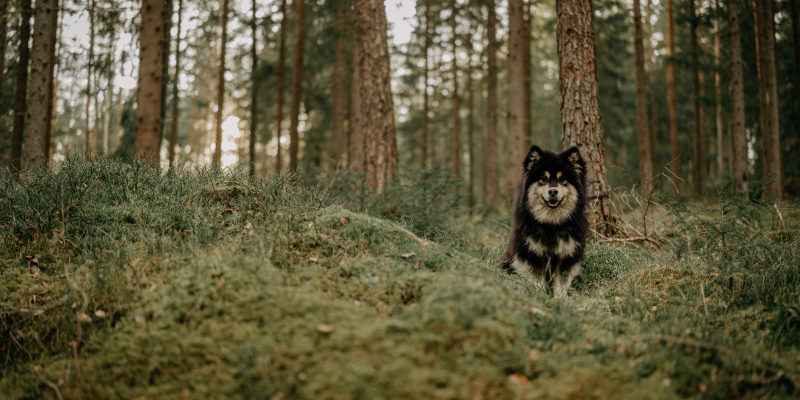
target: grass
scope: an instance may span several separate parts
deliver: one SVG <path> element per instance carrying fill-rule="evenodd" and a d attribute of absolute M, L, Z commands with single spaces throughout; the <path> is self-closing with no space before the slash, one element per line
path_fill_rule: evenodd
<path fill-rule="evenodd" d="M 677 256 L 671 251 L 590 243 L 582 274 L 567 300 L 554 300 L 525 281 L 501 272 L 497 260 L 507 237 L 507 215 L 475 221 L 463 217 L 447 222 L 438 215 L 426 226 L 426 215 L 400 195 L 391 200 L 393 213 L 383 213 L 373 204 L 369 213 L 352 200 L 315 187 L 298 187 L 288 175 L 249 179 L 245 170 L 179 169 L 166 173 L 103 159 L 83 163 L 72 159 L 59 168 L 22 179 L 5 175 L 0 182 L 0 388 L 5 398 L 270 398 L 385 398 L 509 399 L 526 398 L 797 398 L 800 357 L 797 236 L 787 231 L 764 238 L 775 247 L 764 249 L 765 264 L 744 273 L 713 266 L 696 251 Z M 24 256 L 36 256 L 39 265 L 31 265 Z"/>

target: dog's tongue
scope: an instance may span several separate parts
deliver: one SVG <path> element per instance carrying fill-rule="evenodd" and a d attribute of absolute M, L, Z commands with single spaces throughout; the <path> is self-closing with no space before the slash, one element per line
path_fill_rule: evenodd
<path fill-rule="evenodd" d="M 549 206 L 550 206 L 554 207 L 558 205 L 558 201 L 556 200 L 551 200 L 548 202 Z"/>

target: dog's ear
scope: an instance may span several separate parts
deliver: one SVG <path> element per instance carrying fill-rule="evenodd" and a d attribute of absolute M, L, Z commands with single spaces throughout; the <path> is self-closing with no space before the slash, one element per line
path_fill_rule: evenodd
<path fill-rule="evenodd" d="M 586 168 L 586 164 L 577 147 L 571 147 L 559 155 L 563 160 L 570 164 L 577 174 L 582 176 Z"/>
<path fill-rule="evenodd" d="M 530 149 L 523 162 L 524 171 L 526 172 L 533 168 L 541 159 L 543 154 L 543 150 L 534 144 Z"/>

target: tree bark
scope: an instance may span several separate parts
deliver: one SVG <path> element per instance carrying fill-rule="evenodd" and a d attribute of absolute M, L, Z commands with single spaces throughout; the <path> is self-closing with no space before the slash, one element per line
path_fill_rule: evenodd
<path fill-rule="evenodd" d="M 359 71 L 360 128 L 364 138 L 365 156 L 365 184 L 380 194 L 383 190 L 387 171 L 390 167 L 391 159 L 391 142 L 394 131 L 393 102 L 389 70 L 389 56 L 387 38 L 387 26 L 383 1 L 379 0 L 355 0 L 355 44 L 358 49 L 357 60 Z"/>
<path fill-rule="evenodd" d="M 733 111 L 731 127 L 732 147 L 731 163 L 734 176 L 734 192 L 743 192 L 748 190 L 747 154 L 745 130 L 745 109 L 743 83 L 743 73 L 741 55 L 741 46 L 739 29 L 739 18 L 737 0 L 728 0 L 728 14 L 730 37 L 731 71 L 731 86 Z"/>
<path fill-rule="evenodd" d="M 431 24 L 432 13 L 431 6 L 431 0 L 425 0 L 425 34 L 424 47 L 422 53 L 424 57 L 423 78 L 424 82 L 423 101 L 423 112 L 421 126 L 422 135 L 421 154 L 421 167 L 424 168 L 429 165 L 429 115 L 430 111 L 429 88 L 429 77 L 430 71 L 429 62 L 429 51 L 432 39 Z"/>
<path fill-rule="evenodd" d="M 772 16 L 769 12 L 767 5 L 771 1 L 754 1 L 754 7 L 756 32 L 757 61 L 759 85 L 759 98 L 762 134 L 762 151 L 764 175 L 770 175 L 777 182 L 766 187 L 763 193 L 768 197 L 780 193 L 780 152 L 779 143 L 776 139 L 777 125 L 773 111 L 773 103 L 778 100 L 773 96 L 774 88 L 773 89 L 775 68 L 773 64 L 774 58 L 771 51 L 773 47 L 769 37 L 771 29 L 769 20 Z"/>
<path fill-rule="evenodd" d="M 699 61 L 699 45 L 697 27 L 697 17 L 695 7 L 695 0 L 689 0 L 690 34 L 692 81 L 693 93 L 694 127 L 693 166 L 693 175 L 694 197 L 700 197 L 702 190 L 703 175 L 703 166 L 704 118 L 702 110 L 700 106 L 701 87 L 700 76 L 698 65 Z"/>
<path fill-rule="evenodd" d="M 222 148 L 222 116 L 224 105 L 225 72 L 226 68 L 225 65 L 227 38 L 228 2 L 228 0 L 222 0 L 221 15 L 221 27 L 222 31 L 220 49 L 220 61 L 218 79 L 217 108 L 218 107 L 216 114 L 215 149 L 213 155 L 212 163 L 217 164 L 221 163 Z"/>
<path fill-rule="evenodd" d="M 524 29 L 522 38 L 523 40 L 523 72 L 524 94 L 524 126 L 521 149 L 529 149 L 531 146 L 532 122 L 532 113 L 531 106 L 533 93 L 532 88 L 531 41 L 532 25 L 531 0 L 527 0 L 524 4 Z"/>
<path fill-rule="evenodd" d="M 557 0 L 557 34 L 559 65 L 559 77 L 561 100 L 562 148 L 578 146 L 587 165 L 587 181 L 589 185 L 587 195 L 594 199 L 590 204 L 592 208 L 591 222 L 597 231 L 609 233 L 614 231 L 611 227 L 611 213 L 606 199 L 608 187 L 606 177 L 597 84 L 595 41 L 591 0 Z"/>
<path fill-rule="evenodd" d="M 770 75 L 770 112 L 771 114 L 773 135 L 772 146 L 770 150 L 773 160 L 773 168 L 771 175 L 775 179 L 775 183 L 771 185 L 773 194 L 784 193 L 784 188 L 783 167 L 781 145 L 780 113 L 779 88 L 778 80 L 779 76 L 779 62 L 777 58 L 776 39 L 776 33 L 774 13 L 774 0 L 766 0 L 764 3 L 766 7 L 766 11 L 765 18 L 768 31 L 768 49 L 769 61 L 772 66 L 772 72 Z M 770 190 L 766 190 L 767 194 L 769 195 Z M 781 197 L 776 200 L 781 202 Z"/>
<path fill-rule="evenodd" d="M 47 137 L 46 132 L 51 121 L 52 111 L 53 65 L 55 61 L 55 51 L 58 16 L 58 5 L 57 0 L 38 0 L 34 12 L 34 31 L 31 55 L 30 91 L 28 100 L 25 148 L 25 163 L 32 171 L 46 166 L 48 162 L 47 151 Z"/>
<path fill-rule="evenodd" d="M 250 112 L 250 131 L 248 151 L 249 151 L 249 172 L 251 177 L 255 176 L 256 170 L 256 144 L 258 139 L 257 132 L 258 111 L 257 106 L 259 82 L 256 76 L 258 64 L 257 43 L 257 5 L 256 0 L 252 0 L 251 6 L 252 16 L 251 26 L 252 34 L 251 56 L 252 64 L 251 78 L 252 82 Z"/>
<path fill-rule="evenodd" d="M 644 62 L 643 32 L 641 19 L 640 0 L 633 0 L 634 16 L 634 45 L 635 53 L 636 95 L 637 127 L 639 151 L 639 169 L 641 189 L 643 198 L 647 198 L 650 192 L 651 186 L 651 180 L 653 176 L 650 137 L 647 108 L 646 82 Z"/>
<path fill-rule="evenodd" d="M 30 20 L 32 13 L 31 4 L 31 0 L 22 0 L 20 32 L 20 44 L 17 83 L 15 99 L 14 120 L 14 125 L 12 137 L 12 145 L 10 161 L 13 168 L 20 171 L 22 164 L 22 152 L 23 136 L 25 125 L 25 117 L 27 114 L 27 103 L 28 71 L 30 56 L 29 42 L 31 29 Z"/>
<path fill-rule="evenodd" d="M 466 79 L 465 90 L 467 94 L 467 121 L 466 128 L 469 159 L 467 179 L 468 193 L 468 206 L 471 210 L 476 204 L 475 198 L 476 194 L 475 187 L 477 181 L 476 177 L 477 171 L 477 165 L 475 147 L 474 97 L 472 71 L 473 73 L 472 58 L 472 54 L 473 46 L 470 39 L 467 44 L 467 54 Z M 471 29 L 473 24 L 470 24 Z"/>
<path fill-rule="evenodd" d="M 169 63 L 171 52 L 171 34 L 173 10 L 174 0 L 165 0 L 166 4 L 165 7 L 164 28 L 163 32 L 164 36 L 162 43 L 163 48 L 162 65 L 161 110 L 161 117 L 162 125 L 160 128 L 158 151 L 160 160 L 160 149 L 163 144 L 167 109 L 166 103 L 168 88 L 170 82 Z"/>
<path fill-rule="evenodd" d="M 456 22 L 456 18 L 458 11 L 456 0 L 450 0 L 451 15 L 450 16 L 450 27 L 452 32 L 451 43 L 451 47 L 453 52 L 452 69 L 453 82 L 452 105 L 452 126 L 453 138 L 452 159 L 454 176 L 458 179 L 461 175 L 460 166 L 461 155 L 460 136 L 460 104 L 458 74 L 458 55 Z"/>
<path fill-rule="evenodd" d="M 714 54 L 716 70 L 715 73 L 715 93 L 716 105 L 715 114 L 717 154 L 717 168 L 718 174 L 722 174 L 724 170 L 724 163 L 723 138 L 724 134 L 723 130 L 722 113 L 721 75 L 720 59 L 721 47 L 719 16 L 714 19 L 714 30 L 715 34 L 714 43 Z M 715 0 L 715 5 L 718 10 L 718 5 Z"/>
<path fill-rule="evenodd" d="M 94 0 L 90 0 L 89 6 L 90 38 L 89 51 L 87 69 L 87 93 L 85 109 L 85 117 L 84 126 L 85 130 L 83 158 L 85 162 L 88 154 L 92 151 L 92 138 L 90 127 L 90 123 L 91 117 L 90 110 L 92 98 L 92 80 L 94 69 L 94 39 L 95 35 L 94 30 Z"/>
<path fill-rule="evenodd" d="M 45 159 L 50 161 L 52 148 L 52 132 L 55 130 L 56 120 L 55 116 L 56 112 L 56 105 L 58 82 L 58 76 L 56 67 L 60 66 L 60 55 L 58 52 L 60 49 L 60 40 L 62 29 L 61 29 L 64 13 L 58 12 L 58 16 L 56 19 L 56 26 L 53 33 L 54 35 L 53 39 L 54 45 L 50 48 L 51 52 L 50 56 L 53 61 L 50 65 L 50 70 L 49 74 L 52 78 L 48 89 L 51 94 L 49 101 L 48 108 L 50 111 L 50 123 L 46 125 L 45 136 Z"/>
<path fill-rule="evenodd" d="M 484 197 L 485 205 L 491 206 L 497 203 L 499 189 L 498 180 L 497 139 L 497 109 L 498 105 L 497 92 L 497 67 L 496 54 L 497 50 L 496 23 L 496 9 L 495 0 L 487 0 L 486 3 L 488 9 L 487 32 L 488 39 L 487 56 L 488 63 L 487 80 L 488 95 L 487 98 L 487 133 L 484 160 Z"/>
<path fill-rule="evenodd" d="M 287 4 L 286 0 L 282 0 L 281 5 L 281 10 L 282 18 L 280 28 L 279 58 L 277 84 L 278 88 L 278 96 L 276 108 L 276 139 L 277 144 L 276 163 L 275 169 L 277 172 L 281 171 L 283 165 L 281 143 L 283 113 L 284 97 L 285 65 L 285 49 L 287 22 Z"/>
<path fill-rule="evenodd" d="M 333 91 L 332 137 L 329 151 L 330 157 L 333 161 L 332 170 L 337 169 L 337 163 L 342 155 L 344 148 L 344 124 L 346 109 L 346 81 L 347 75 L 346 70 L 347 52 L 346 48 L 347 34 L 346 8 L 349 4 L 343 0 L 338 0 L 335 13 L 336 49 L 334 64 Z"/>
<path fill-rule="evenodd" d="M 136 126 L 136 133 L 134 143 L 134 156 L 154 167 L 158 167 L 159 153 L 158 155 L 161 127 L 162 123 L 161 116 L 162 73 L 163 49 L 162 42 L 165 25 L 164 2 L 157 0 L 142 0 L 140 36 L 139 77 L 137 99 Z"/>
<path fill-rule="evenodd" d="M 183 0 L 179 0 L 178 14 L 177 33 L 175 41 L 176 46 L 175 50 L 176 58 L 176 62 L 173 85 L 172 96 L 172 112 L 170 137 L 168 153 L 170 167 L 175 161 L 175 148 L 177 144 L 179 113 L 179 104 L 180 100 L 179 93 L 179 80 L 181 68 L 181 49 L 180 51 L 182 20 L 182 10 Z"/>
<path fill-rule="evenodd" d="M 7 21 L 8 7 L 8 0 L 0 0 L 0 90 L 3 88 L 5 75 L 5 59 L 7 48 L 7 27 L 8 19 Z"/>
<path fill-rule="evenodd" d="M 361 74 L 358 62 L 360 58 L 359 51 L 359 46 L 354 45 L 353 50 L 353 76 L 351 84 L 351 101 L 350 124 L 350 137 L 348 155 L 348 161 L 354 174 L 359 174 L 364 172 L 364 162 L 365 158 L 364 137 L 363 130 L 361 126 L 362 120 L 364 118 L 362 114 L 360 88 Z"/>
<path fill-rule="evenodd" d="M 677 108 L 674 59 L 675 55 L 674 22 L 673 13 L 673 0 L 667 0 L 668 36 L 668 54 L 667 83 L 667 100 L 669 113 L 670 129 L 669 135 L 672 161 L 670 165 L 673 173 L 676 177 L 680 177 L 680 158 L 678 137 L 677 116 Z M 675 180 L 673 196 L 676 199 L 680 199 L 679 182 Z"/>
<path fill-rule="evenodd" d="M 524 29 L 524 5 L 523 0 L 509 0 L 508 4 L 509 24 L 508 55 L 507 67 L 508 71 L 508 114 L 507 151 L 505 201 L 510 203 L 515 199 L 516 191 L 522 176 L 522 170 L 519 166 L 529 150 L 523 146 L 524 139 L 527 134 L 525 130 L 525 117 L 526 113 L 525 94 L 525 53 L 524 49 L 525 43 L 524 37 L 526 33 Z"/>
<path fill-rule="evenodd" d="M 105 99 L 105 109 L 103 139 L 103 150 L 105 154 L 109 154 L 109 140 L 111 125 L 112 104 L 113 92 L 114 70 L 114 49 L 113 45 L 115 41 L 115 32 L 112 26 L 112 31 L 110 38 L 109 52 L 107 56 L 107 85 Z"/>
<path fill-rule="evenodd" d="M 295 58 L 293 76 L 293 95 L 291 107 L 290 126 L 290 133 L 291 137 L 290 146 L 290 161 L 289 170 L 296 173 L 298 162 L 299 134 L 299 117 L 302 94 L 303 64 L 305 37 L 305 19 L 304 15 L 305 5 L 305 0 L 296 0 L 297 30 L 296 35 Z"/>
<path fill-rule="evenodd" d="M 652 75 L 654 71 L 654 46 L 652 44 L 653 26 L 652 28 L 651 17 L 652 13 L 651 0 L 646 0 L 646 15 L 647 35 L 646 39 L 648 55 L 647 54 L 648 67 L 648 71 L 651 76 L 649 77 L 652 81 Z"/>

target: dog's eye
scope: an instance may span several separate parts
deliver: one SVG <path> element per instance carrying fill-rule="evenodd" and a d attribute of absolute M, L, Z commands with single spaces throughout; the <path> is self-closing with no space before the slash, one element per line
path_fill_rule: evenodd
<path fill-rule="evenodd" d="M 542 184 L 544 184 L 548 181 L 547 177 L 543 177 L 540 179 L 540 183 Z"/>
<path fill-rule="evenodd" d="M 564 177 L 560 177 L 559 180 L 559 182 L 563 184 L 564 182 L 565 184 L 566 180 Z"/>

